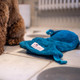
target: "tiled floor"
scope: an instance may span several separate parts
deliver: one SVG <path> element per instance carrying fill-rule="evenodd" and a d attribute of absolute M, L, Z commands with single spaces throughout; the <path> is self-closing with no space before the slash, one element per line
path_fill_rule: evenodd
<path fill-rule="evenodd" d="M 6 54 L 1 55 L 0 58 L 0 80 L 38 80 L 38 78 L 37 78 L 39 74 L 48 69 L 58 67 L 76 67 L 80 68 L 80 46 L 78 49 L 64 53 L 64 55 L 63 59 L 68 61 L 69 62 L 65 65 L 61 65 L 57 63 L 52 60 L 45 57 L 38 56 L 32 55 L 27 54 L 26 51 L 27 50 L 22 49 L 19 45 L 17 46 L 5 46 L 5 51 L 4 53 Z M 50 28 L 38 28 L 34 27 L 34 28 L 27 29 L 27 33 L 24 38 L 26 39 L 24 40 L 30 40 L 35 37 L 49 37 L 44 33 Z M 80 30 L 79 28 L 73 29 L 70 28 L 67 30 L 71 30 L 77 33 L 79 36 L 80 38 Z M 54 29 L 58 29 L 60 28 L 56 28 Z M 62 27 L 61 29 L 63 29 Z M 65 29 L 67 29 L 66 27 Z"/>

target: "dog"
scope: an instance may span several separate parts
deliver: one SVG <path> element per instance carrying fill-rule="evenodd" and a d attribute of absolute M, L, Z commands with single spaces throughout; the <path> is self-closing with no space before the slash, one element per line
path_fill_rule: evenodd
<path fill-rule="evenodd" d="M 17 45 L 22 41 L 24 40 L 23 37 L 25 33 L 25 28 L 24 21 L 21 15 L 20 15 L 18 3 L 18 0 L 0 0 L 0 54 L 2 54 L 4 50 L 4 46 L 5 44 L 12 45 Z"/>

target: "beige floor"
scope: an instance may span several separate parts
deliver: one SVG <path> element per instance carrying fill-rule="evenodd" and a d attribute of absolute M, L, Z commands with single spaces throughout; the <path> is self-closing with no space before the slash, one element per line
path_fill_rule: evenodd
<path fill-rule="evenodd" d="M 75 67 L 79 67 L 80 69 L 80 46 L 78 49 L 64 53 L 64 55 L 63 59 L 68 61 L 69 62 L 65 65 L 61 65 L 50 59 L 43 57 L 36 56 L 34 55 L 30 55 L 26 53 L 26 50 L 22 49 L 19 45 L 17 46 L 5 46 L 5 51 L 4 53 L 6 54 L 1 55 L 0 58 L 0 80 L 37 80 L 37 76 L 43 71 L 50 68 L 57 67 L 66 66 Z M 25 40 L 30 40 L 35 37 L 49 37 L 45 34 L 46 30 L 48 30 L 49 28 L 50 27 L 44 28 L 46 27 L 41 28 L 43 27 L 36 28 L 38 27 L 33 27 L 35 28 L 31 27 L 33 28 L 27 29 L 27 34 L 25 34 Z M 75 29 L 69 28 L 55 28 L 51 27 L 51 29 L 66 29 L 74 31 L 75 33 L 79 35 L 80 38 L 80 28 L 73 28 Z"/>

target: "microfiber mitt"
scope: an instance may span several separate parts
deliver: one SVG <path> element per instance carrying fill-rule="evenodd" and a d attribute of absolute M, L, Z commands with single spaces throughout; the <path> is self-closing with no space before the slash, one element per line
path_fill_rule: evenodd
<path fill-rule="evenodd" d="M 21 47 L 27 50 L 27 52 L 34 54 L 43 55 L 47 55 L 51 56 L 49 55 L 53 56 L 53 59 L 57 62 L 61 64 L 65 64 L 68 62 L 60 59 L 63 57 L 62 51 L 63 52 L 64 52 L 72 50 L 76 48 L 79 44 L 79 39 L 77 35 L 73 32 L 66 30 L 57 30 L 59 31 L 48 30 L 46 33 L 51 36 L 49 38 L 45 38 L 37 37 L 35 38 L 30 41 L 24 41 L 20 42 L 20 47 Z"/>

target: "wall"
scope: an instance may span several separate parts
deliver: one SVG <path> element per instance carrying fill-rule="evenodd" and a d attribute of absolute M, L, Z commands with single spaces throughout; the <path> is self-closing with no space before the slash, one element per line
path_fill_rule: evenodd
<path fill-rule="evenodd" d="M 37 7 L 38 5 L 38 0 L 25 0 L 25 4 L 30 4 L 31 6 L 31 24 L 32 26 L 36 26 L 40 27 L 38 26 L 44 27 L 42 26 L 47 27 L 73 27 L 71 28 L 75 27 L 73 28 L 79 27 L 80 29 L 80 9 L 78 9 L 70 10 L 72 9 L 68 10 L 59 10 L 45 11 L 40 11 L 42 12 L 38 11 Z"/>

